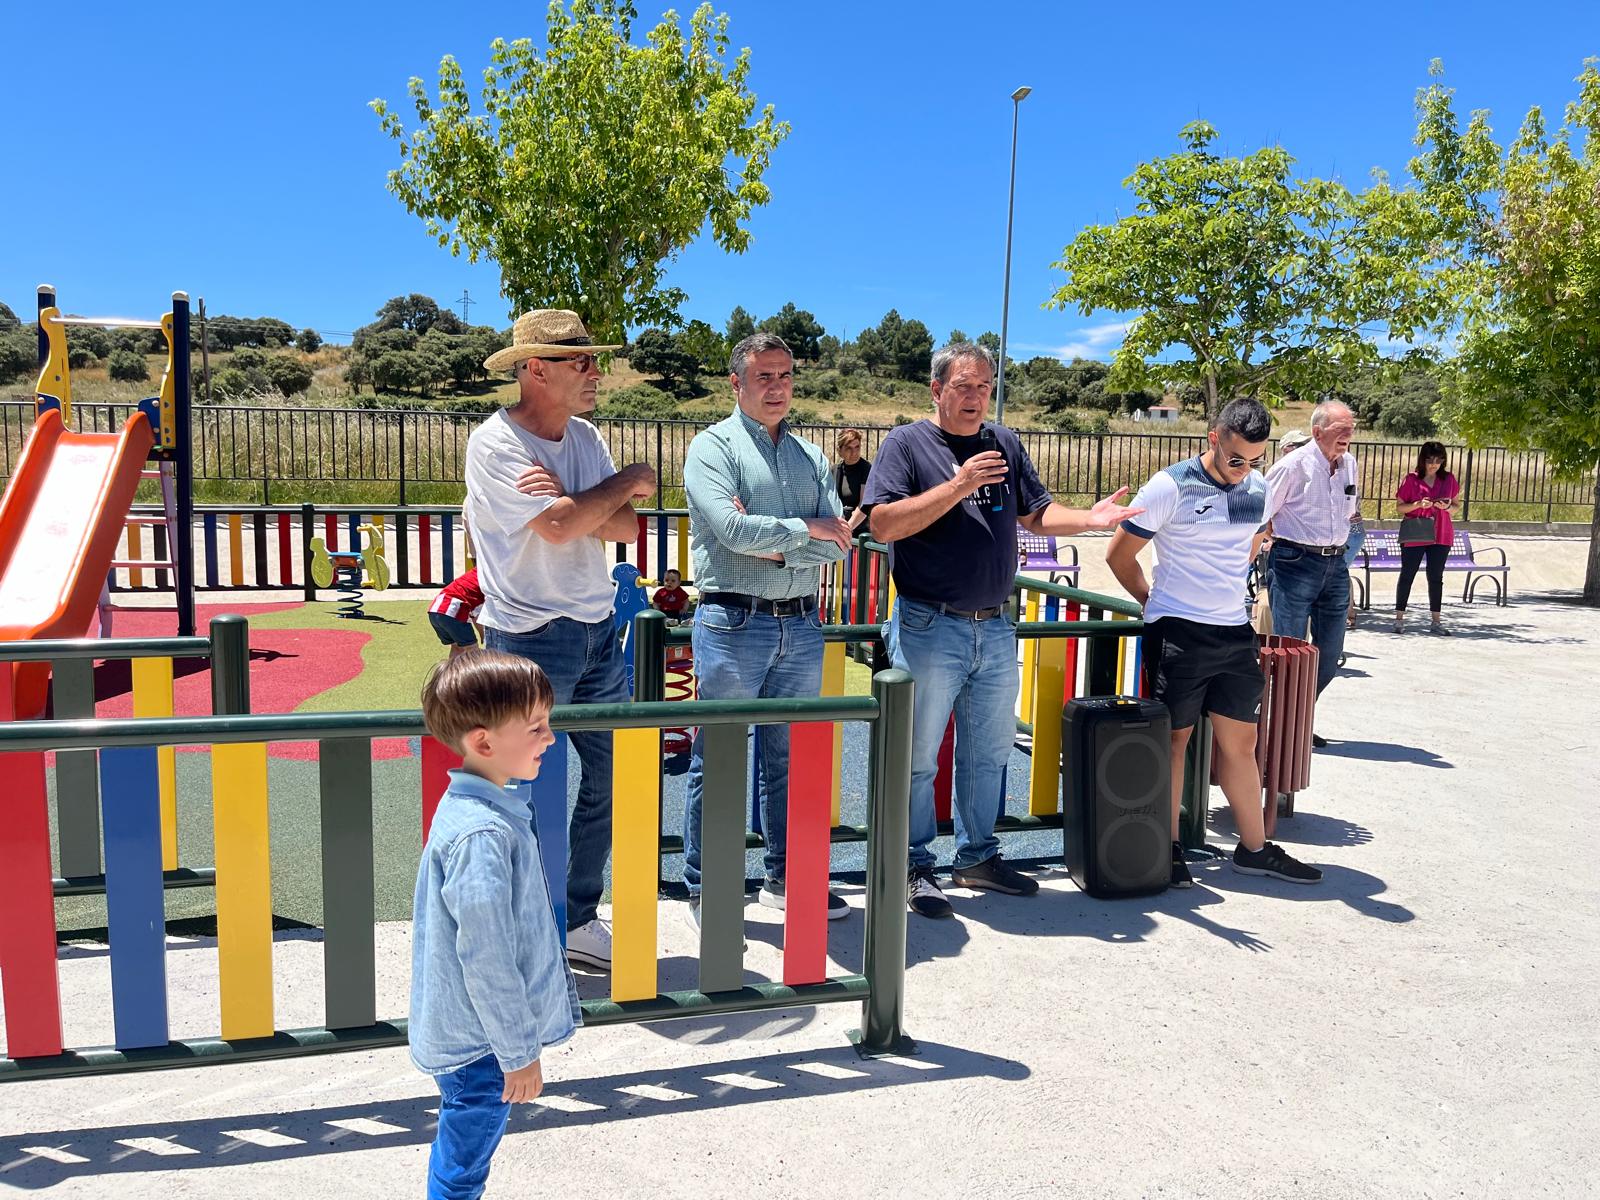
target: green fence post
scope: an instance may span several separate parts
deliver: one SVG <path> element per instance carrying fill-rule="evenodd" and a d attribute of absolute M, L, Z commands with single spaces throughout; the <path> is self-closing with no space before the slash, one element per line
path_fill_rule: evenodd
<path fill-rule="evenodd" d="M 311 546 L 315 516 L 314 505 L 305 502 L 301 507 L 301 550 L 304 599 L 308 602 L 317 601 L 317 588 L 312 576 L 312 551 Z M 405 536 L 402 528 L 401 537 Z"/>
<path fill-rule="evenodd" d="M 648 609 L 636 614 L 633 620 L 632 638 L 634 682 L 633 699 L 638 702 L 665 700 L 666 614 L 658 610 Z"/>
<path fill-rule="evenodd" d="M 1203 714 L 1189 740 L 1185 754 L 1185 775 L 1179 829 L 1175 834 L 1186 851 L 1198 851 L 1208 855 L 1212 853 L 1205 841 L 1209 806 L 1212 753 L 1211 723 Z"/>
<path fill-rule="evenodd" d="M 910 674 L 897 668 L 877 673 L 871 686 L 880 709 L 871 732 L 872 781 L 869 795 L 868 858 L 863 972 L 870 986 L 863 1005 L 862 1028 L 850 1038 L 863 1057 L 916 1053 L 915 1043 L 903 1033 L 907 906 L 906 893 L 914 683 Z"/>
<path fill-rule="evenodd" d="M 68 877 L 95 876 L 102 872 L 98 759 L 95 750 L 58 751 L 55 765 L 58 836 L 61 875 Z M 53 713 L 56 720 L 93 719 L 95 715 L 94 663 L 92 659 L 64 659 L 53 662 Z"/>
<path fill-rule="evenodd" d="M 250 713 L 249 649 L 249 629 L 246 617 L 230 614 L 213 618 L 210 623 L 212 695 L 213 713 L 217 715 L 241 715 Z"/>
<path fill-rule="evenodd" d="M 1117 694 L 1119 690 L 1117 672 L 1117 638 L 1113 635 L 1099 634 L 1088 638 L 1086 673 L 1086 691 L 1089 696 L 1108 696 Z M 1105 612 L 1095 606 L 1088 610 L 1088 620 L 1102 620 Z"/>

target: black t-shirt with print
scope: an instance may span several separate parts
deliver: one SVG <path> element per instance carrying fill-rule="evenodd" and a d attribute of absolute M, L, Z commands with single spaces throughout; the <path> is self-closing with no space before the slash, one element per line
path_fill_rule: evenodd
<path fill-rule="evenodd" d="M 1044 508 L 1051 500 L 1017 435 L 1005 427 L 986 422 L 1009 466 L 1005 481 L 992 489 L 999 495 L 986 500 L 981 488 L 918 533 L 890 544 L 890 564 L 893 581 L 901 596 L 973 611 L 1005 603 L 1017 570 L 1017 518 Z M 918 495 L 953 478 L 960 465 L 981 450 L 980 436 L 953 436 L 926 419 L 890 430 L 880 447 L 867 484 L 863 505 L 868 508 Z"/>

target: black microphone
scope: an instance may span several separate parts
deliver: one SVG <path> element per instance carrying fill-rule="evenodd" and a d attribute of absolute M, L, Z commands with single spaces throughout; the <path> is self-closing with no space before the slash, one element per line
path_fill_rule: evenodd
<path fill-rule="evenodd" d="M 998 512 L 1003 510 L 1002 496 L 996 485 L 986 484 L 980 489 L 980 507 L 987 507 L 991 511 Z M 998 451 L 998 443 L 992 427 L 985 425 L 978 432 L 980 452 Z"/>

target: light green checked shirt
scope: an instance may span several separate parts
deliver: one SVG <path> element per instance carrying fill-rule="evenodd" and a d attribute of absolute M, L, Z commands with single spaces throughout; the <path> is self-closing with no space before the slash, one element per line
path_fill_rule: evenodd
<path fill-rule="evenodd" d="M 790 432 L 786 422 L 779 425 L 780 435 L 776 445 L 760 423 L 736 409 L 731 416 L 695 436 L 689 447 L 684 468 L 684 481 L 691 521 L 691 569 L 697 590 L 738 592 L 773 600 L 817 595 L 822 564 L 842 559 L 845 552 L 832 542 L 811 539 L 804 519 L 843 515 L 829 463 L 819 449 Z M 757 555 L 782 554 L 781 564 Z M 745 506 L 743 515 L 733 505 L 735 497 Z"/>

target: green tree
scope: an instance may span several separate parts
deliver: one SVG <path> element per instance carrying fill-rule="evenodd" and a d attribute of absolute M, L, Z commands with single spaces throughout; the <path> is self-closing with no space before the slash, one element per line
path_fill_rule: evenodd
<path fill-rule="evenodd" d="M 2 301 L 0 301 L 0 334 L 18 328 L 21 324 L 14 311 Z"/>
<path fill-rule="evenodd" d="M 1562 127 L 1550 135 L 1541 108 L 1530 109 L 1515 140 L 1502 152 L 1490 135 L 1487 112 L 1475 112 L 1464 132 L 1453 110 L 1453 91 L 1436 82 L 1418 94 L 1420 154 L 1411 167 L 1436 224 L 1421 231 L 1433 253 L 1442 245 L 1450 268 L 1460 273 L 1461 338 L 1446 390 L 1446 411 L 1455 427 L 1475 446 L 1501 441 L 1517 448 L 1541 448 L 1558 478 L 1581 478 L 1600 464 L 1600 67 L 1590 58 L 1577 79 L 1578 97 L 1566 107 Z M 1600 606 L 1600 479 L 1598 475 L 1583 601 Z"/>
<path fill-rule="evenodd" d="M 314 378 L 314 370 L 310 365 L 295 357 L 283 355 L 275 355 L 268 358 L 265 369 L 268 378 L 274 388 L 286 397 L 304 393 L 309 390 Z"/>
<path fill-rule="evenodd" d="M 674 340 L 678 348 L 695 359 L 702 370 L 709 374 L 720 375 L 728 372 L 730 347 L 719 334 L 705 321 L 694 320 L 676 334 Z"/>
<path fill-rule="evenodd" d="M 320 349 L 323 344 L 323 340 L 320 334 L 314 329 L 308 327 L 300 331 L 294 342 L 295 347 L 304 353 L 314 353 Z"/>
<path fill-rule="evenodd" d="M 1137 199 L 1132 213 L 1115 224 L 1086 227 L 1066 248 L 1057 266 L 1069 276 L 1047 306 L 1137 313 L 1113 362 L 1108 388 L 1122 393 L 1171 382 L 1193 382 L 1203 390 L 1208 414 L 1239 395 L 1275 402 L 1291 394 L 1317 394 L 1359 365 L 1377 362 L 1379 336 L 1407 342 L 1442 331 L 1451 310 L 1451 287 L 1419 258 L 1414 237 L 1417 206 L 1412 194 L 1395 192 L 1381 176 L 1370 190 L 1356 195 L 1339 182 L 1292 176 L 1293 158 L 1281 146 L 1266 147 L 1242 158 L 1216 155 L 1210 148 L 1218 132 L 1199 120 L 1182 129 L 1183 152 L 1140 164 L 1124 183 Z"/>
<path fill-rule="evenodd" d="M 685 350 L 674 336 L 659 328 L 649 328 L 640 333 L 630 348 L 628 362 L 643 374 L 659 376 L 662 389 L 681 394 L 690 389 L 698 374 L 700 363 L 694 355 Z"/>
<path fill-rule="evenodd" d="M 8 383 L 37 373 L 37 351 L 36 334 L 32 328 L 19 325 L 8 329 L 0 330 L 0 383 Z"/>
<path fill-rule="evenodd" d="M 786 303 L 779 313 L 765 319 L 758 325 L 761 330 L 777 334 L 787 343 L 797 360 L 815 361 L 820 355 L 820 340 L 826 332 L 811 312 L 798 309 L 792 301 Z"/>
<path fill-rule="evenodd" d="M 148 365 L 144 355 L 130 348 L 118 347 L 110 356 L 108 367 L 109 376 L 113 380 L 131 382 L 143 382 L 149 379 Z"/>
<path fill-rule="evenodd" d="M 460 65 L 448 55 L 440 62 L 436 100 L 419 78 L 408 83 L 417 123 L 410 131 L 383 100 L 372 101 L 384 131 L 398 143 L 402 162 L 388 177 L 389 188 L 445 248 L 499 264 L 503 292 L 514 312 L 547 305 L 577 310 L 598 340 L 621 341 L 627 325 L 673 325 L 685 293 L 664 283 L 664 268 L 709 225 L 713 240 L 727 252 L 742 253 L 749 241 L 748 216 L 771 197 L 763 178 L 773 150 L 790 132 L 767 107 L 755 118 L 756 98 L 747 88 L 749 50 L 729 61 L 728 19 L 703 3 L 683 29 L 670 11 L 640 45 L 632 40 L 636 6 L 624 0 L 553 0 L 547 11 L 546 50 L 526 39 L 494 41 L 482 91 L 483 112 L 475 115 Z"/>
<path fill-rule="evenodd" d="M 726 340 L 730 348 L 756 331 L 756 324 L 750 313 L 741 306 L 736 306 L 730 315 L 726 327 Z"/>

